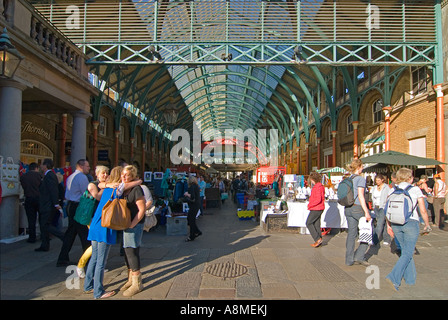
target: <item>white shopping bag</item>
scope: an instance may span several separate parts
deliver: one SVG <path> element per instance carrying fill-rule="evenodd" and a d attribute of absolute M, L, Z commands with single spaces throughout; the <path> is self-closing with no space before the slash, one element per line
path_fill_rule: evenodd
<path fill-rule="evenodd" d="M 359 229 L 359 233 L 358 242 L 361 242 L 366 243 L 370 245 L 373 245 L 373 232 L 372 219 L 368 222 L 367 222 L 365 217 L 361 217 L 363 218 L 360 218 L 358 227 Z"/>

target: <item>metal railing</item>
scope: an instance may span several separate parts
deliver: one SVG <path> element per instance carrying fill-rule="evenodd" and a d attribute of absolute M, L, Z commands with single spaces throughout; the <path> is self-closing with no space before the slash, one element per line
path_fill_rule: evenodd
<path fill-rule="evenodd" d="M 422 43 L 435 41 L 435 18 L 433 1 L 408 4 L 405 0 L 401 5 L 391 1 L 371 1 L 370 3 L 357 1 L 329 2 L 317 1 L 279 2 L 241 1 L 200 1 L 178 2 L 140 1 L 127 2 L 109 1 L 84 2 L 74 1 L 49 4 L 34 3 L 35 7 L 73 41 L 77 44 L 115 42 L 129 42 L 136 43 L 157 42 L 177 44 L 195 42 L 208 43 L 239 42 L 273 43 L 286 42 L 336 42 L 340 41 L 405 42 L 413 42 Z"/>
<path fill-rule="evenodd" d="M 435 42 L 435 18 L 433 1 L 408 5 L 405 0 L 402 5 L 391 1 L 373 1 L 365 3 L 355 1 L 333 2 L 308 1 L 288 2 L 232 1 L 198 1 L 161 3 L 157 1 L 112 2 L 72 2 L 45 4 L 34 3 L 34 6 L 73 41 L 78 44 L 101 42 L 160 42 L 164 43 L 217 42 L 255 42 L 273 43 L 299 41 L 306 42 L 366 41 L 381 42 Z"/>
<path fill-rule="evenodd" d="M 375 62 L 375 56 L 384 56 L 383 62 L 391 56 L 398 56 L 397 62 L 408 62 L 407 54 L 415 51 L 421 57 L 420 61 L 433 62 L 428 53 L 437 45 L 436 15 L 433 0 L 421 1 L 417 4 L 410 0 L 399 3 L 384 0 L 364 2 L 360 1 L 343 1 L 339 2 L 314 0 L 291 2 L 242 1 L 208 1 L 168 2 L 134 0 L 129 2 L 111 1 L 86 1 L 60 2 L 48 4 L 34 3 L 39 12 L 86 52 L 95 55 L 90 61 L 148 63 L 147 52 L 151 45 L 163 50 L 166 61 L 185 63 L 197 61 L 199 56 L 208 57 L 203 62 L 222 62 L 222 54 L 233 50 L 233 60 L 244 62 L 275 61 L 290 62 L 292 49 L 300 43 L 316 63 L 337 63 L 336 50 L 343 53 L 343 57 L 354 56 L 362 62 Z M 362 58 L 359 47 L 364 45 L 369 46 L 368 55 Z M 255 59 L 251 53 L 254 49 L 261 53 L 261 58 Z M 402 46 L 409 46 L 406 53 L 401 53 Z M 251 46 L 244 50 L 237 46 Z M 193 55 L 193 51 L 200 53 Z"/>

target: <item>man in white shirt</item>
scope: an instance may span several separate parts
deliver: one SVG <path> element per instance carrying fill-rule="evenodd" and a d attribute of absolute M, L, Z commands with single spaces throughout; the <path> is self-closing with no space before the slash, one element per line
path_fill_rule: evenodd
<path fill-rule="evenodd" d="M 82 159 L 77 161 L 75 172 L 68 177 L 66 183 L 66 187 L 65 198 L 67 202 L 68 227 L 64 236 L 64 240 L 57 263 L 57 266 L 65 266 L 77 263 L 71 263 L 69 259 L 69 253 L 77 235 L 79 236 L 83 250 L 84 252 L 90 245 L 90 241 L 87 240 L 88 232 L 88 227 L 80 224 L 74 220 L 74 217 L 81 197 L 87 188 L 89 183 L 87 176 L 90 170 L 89 161 Z"/>

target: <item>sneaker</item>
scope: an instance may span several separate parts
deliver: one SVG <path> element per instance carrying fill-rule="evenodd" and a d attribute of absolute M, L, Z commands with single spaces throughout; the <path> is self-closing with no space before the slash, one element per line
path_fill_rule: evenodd
<path fill-rule="evenodd" d="M 77 267 L 77 273 L 79 278 L 85 278 L 85 273 L 84 268 Z"/>
<path fill-rule="evenodd" d="M 388 242 L 382 242 L 384 243 L 382 244 L 387 246 L 391 244 Z"/>

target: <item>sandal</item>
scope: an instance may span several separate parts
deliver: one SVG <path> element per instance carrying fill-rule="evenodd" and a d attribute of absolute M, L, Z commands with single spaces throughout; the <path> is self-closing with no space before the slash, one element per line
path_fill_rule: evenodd
<path fill-rule="evenodd" d="M 105 299 L 113 296 L 117 293 L 114 291 L 108 291 L 110 292 L 106 292 L 98 299 Z"/>

